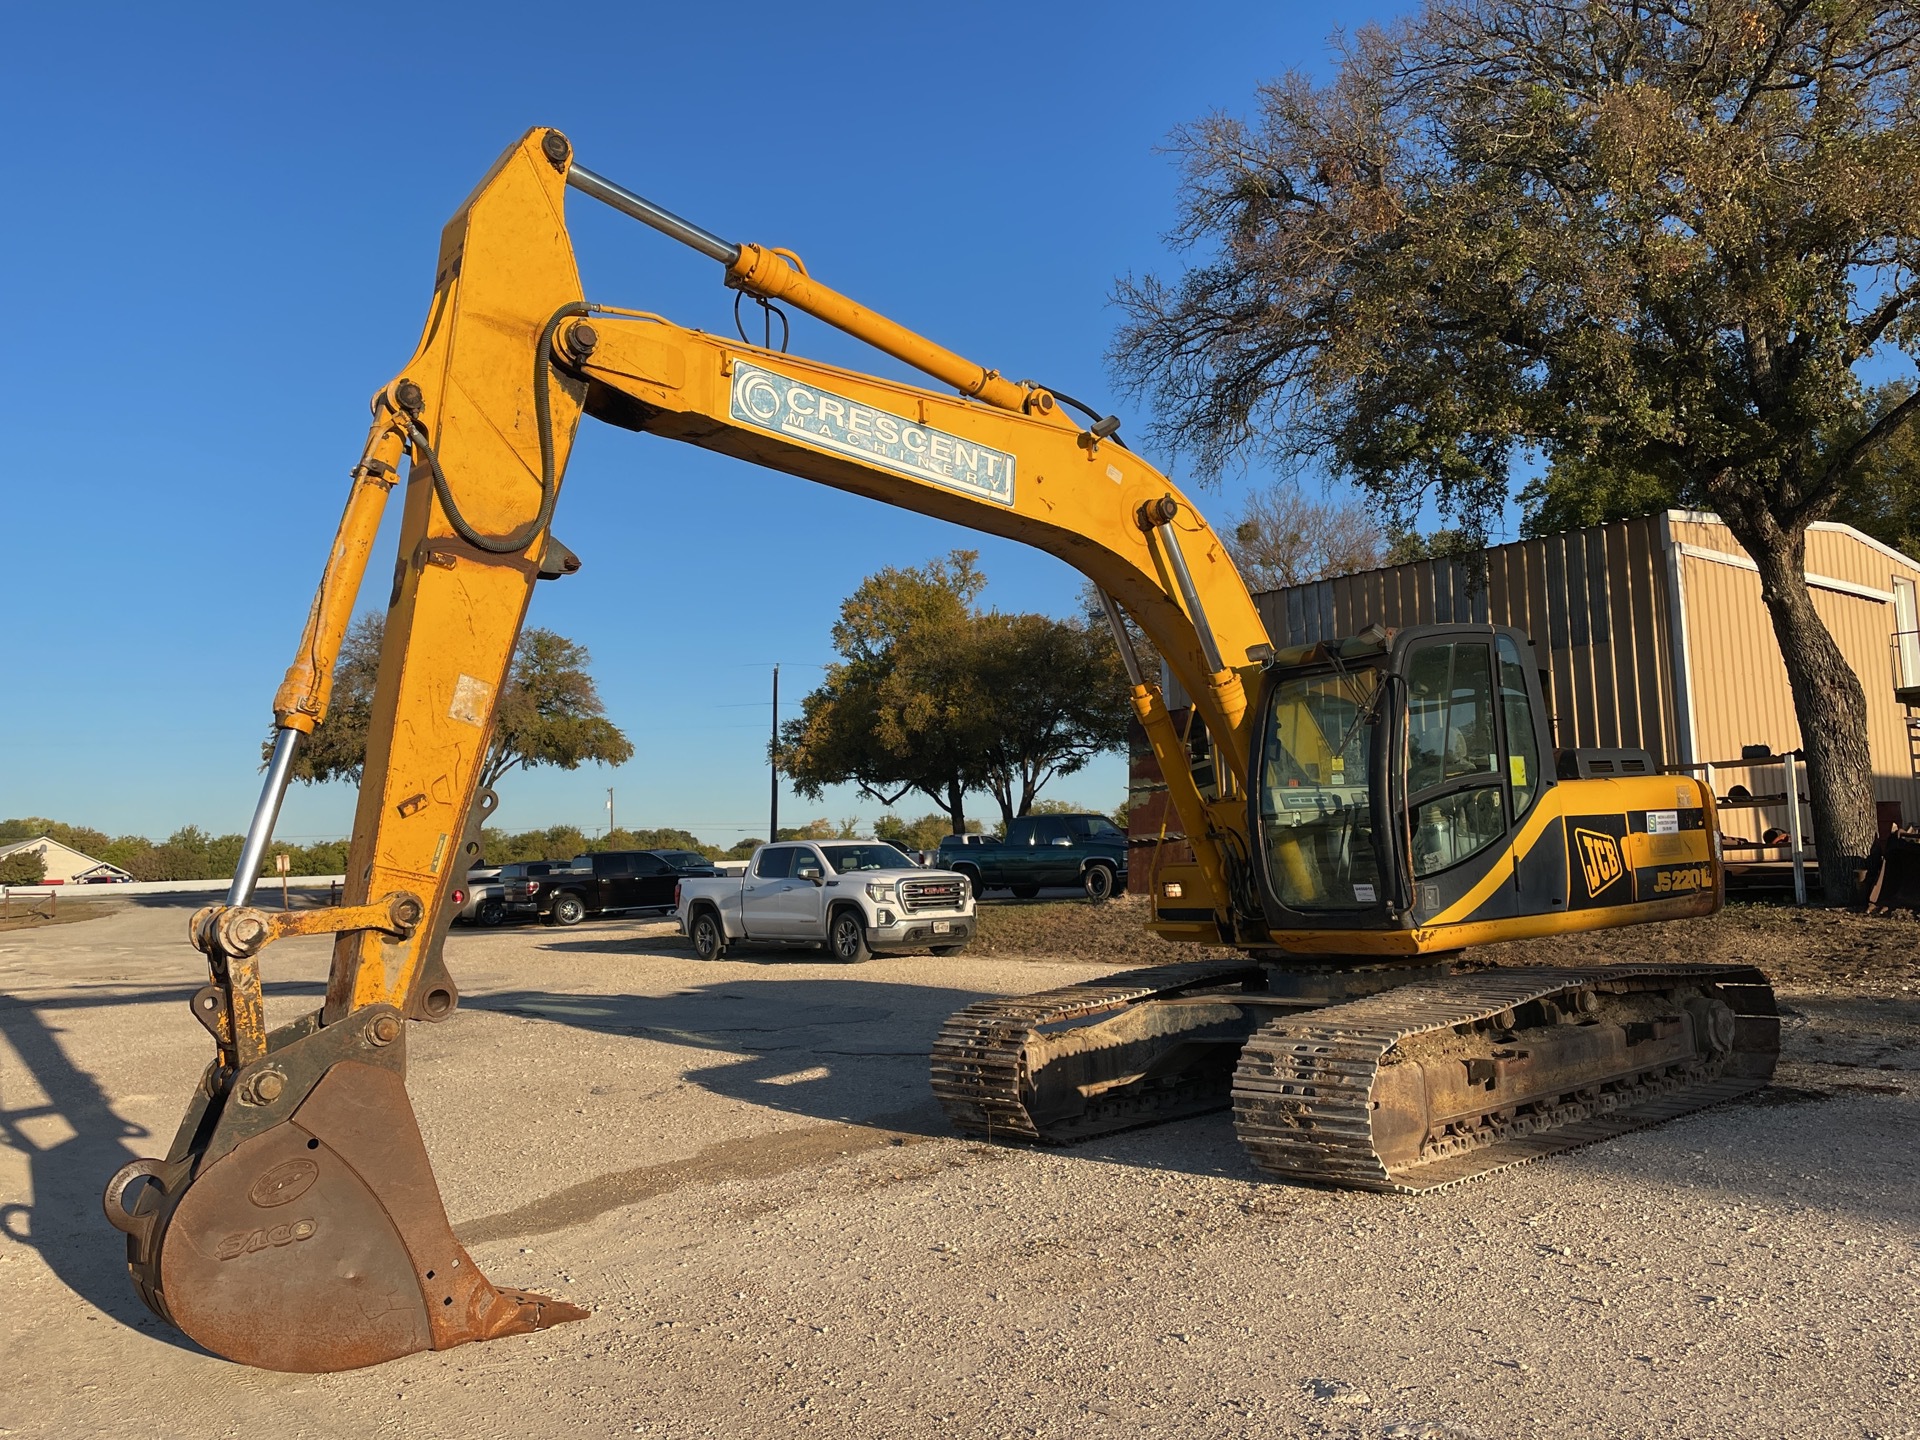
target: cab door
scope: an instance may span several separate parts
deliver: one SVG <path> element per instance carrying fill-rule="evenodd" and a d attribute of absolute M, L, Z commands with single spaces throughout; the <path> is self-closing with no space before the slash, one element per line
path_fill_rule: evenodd
<path fill-rule="evenodd" d="M 1078 867 L 1080 858 L 1068 819 L 1062 816 L 1039 817 L 1034 838 L 1035 875 L 1032 882 L 1045 886 L 1073 886 L 1079 883 Z"/>
<path fill-rule="evenodd" d="M 672 866 L 658 856 L 642 852 L 631 855 L 633 905 L 640 908 L 670 908 L 674 902 L 673 896 L 678 874 Z"/>
<path fill-rule="evenodd" d="M 1039 884 L 1040 856 L 1037 847 L 1037 834 L 1040 823 L 1039 817 L 1022 817 L 1009 823 L 1001 847 L 1001 873 L 997 883 L 1014 886 Z"/>
<path fill-rule="evenodd" d="M 634 898 L 635 882 L 631 867 L 629 855 L 623 852 L 594 854 L 590 859 L 597 892 L 597 908 L 603 910 L 618 910 L 632 908 L 638 903 Z"/>
<path fill-rule="evenodd" d="M 1402 664 L 1407 696 L 1402 749 L 1406 855 L 1401 860 L 1411 878 L 1414 920 L 1421 924 L 1447 912 L 1448 921 L 1497 919 L 1522 913 L 1520 876 L 1510 839 L 1530 812 L 1545 781 L 1540 764 L 1540 728 L 1521 647 L 1506 633 L 1482 630 L 1416 640 Z"/>
<path fill-rule="evenodd" d="M 1470 637 L 1429 639 L 1412 646 L 1404 663 L 1407 693 L 1402 761 L 1407 824 L 1404 832 L 1416 920 L 1425 921 L 1459 904 L 1504 858 L 1509 819 L 1495 690 L 1493 635 L 1484 632 Z M 1512 886 L 1497 886 L 1491 910 L 1476 904 L 1479 919 L 1512 913 Z"/>
<path fill-rule="evenodd" d="M 768 844 L 757 851 L 742 887 L 741 914 L 743 928 L 750 938 L 778 936 L 781 898 L 792 883 L 792 870 L 797 846 Z"/>

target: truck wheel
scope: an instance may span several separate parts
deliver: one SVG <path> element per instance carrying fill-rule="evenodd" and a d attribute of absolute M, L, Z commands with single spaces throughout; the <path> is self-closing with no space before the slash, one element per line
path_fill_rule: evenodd
<path fill-rule="evenodd" d="M 1083 886 L 1088 900 L 1094 904 L 1100 904 L 1111 897 L 1115 883 L 1114 870 L 1103 864 L 1092 864 L 1083 874 Z"/>
<path fill-rule="evenodd" d="M 835 960 L 849 964 L 862 962 L 870 958 L 871 953 L 867 947 L 864 924 L 858 910 L 844 908 L 836 913 L 831 923 L 829 935 L 829 950 Z"/>
<path fill-rule="evenodd" d="M 504 901 L 498 898 L 489 898 L 481 901 L 476 913 L 476 922 L 481 926 L 488 927 L 497 926 L 503 923 L 506 917 Z"/>
<path fill-rule="evenodd" d="M 691 936 L 693 947 L 698 957 L 704 961 L 713 961 L 723 958 L 726 950 L 726 937 L 718 919 L 711 910 L 700 910 L 691 921 Z"/>
<path fill-rule="evenodd" d="M 551 911 L 551 919 L 554 924 L 561 926 L 570 926 L 578 924 L 585 918 L 586 908 L 582 899 L 577 895 L 570 893 L 562 893 L 553 900 Z"/>
<path fill-rule="evenodd" d="M 1016 885 L 1009 888 L 1014 897 L 1021 899 L 1031 899 L 1038 896 L 1040 887 L 1036 885 Z"/>

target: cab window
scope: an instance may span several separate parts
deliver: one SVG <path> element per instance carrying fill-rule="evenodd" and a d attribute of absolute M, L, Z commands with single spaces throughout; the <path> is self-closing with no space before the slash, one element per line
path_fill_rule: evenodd
<path fill-rule="evenodd" d="M 795 852 L 793 847 L 770 847 L 762 848 L 756 859 L 756 873 L 759 878 L 786 878 L 792 875 Z"/>
<path fill-rule="evenodd" d="M 1292 909 L 1368 909 L 1380 903 L 1380 870 L 1374 844 L 1371 781 L 1374 732 L 1382 690 L 1375 670 L 1291 678 L 1275 686 L 1265 701 L 1259 781 L 1261 840 L 1267 874 L 1280 903 Z"/>
<path fill-rule="evenodd" d="M 1535 720 L 1524 661 L 1513 639 L 1503 635 L 1497 641 L 1500 675 L 1501 704 L 1506 735 L 1509 783 L 1513 794 L 1512 809 L 1516 819 L 1528 810 L 1541 785 L 1539 753 Z"/>
<path fill-rule="evenodd" d="M 1412 810 L 1411 867 L 1415 877 L 1429 876 L 1461 862 L 1501 839 L 1506 831 L 1506 806 L 1494 707 L 1492 649 L 1484 640 L 1425 645 L 1416 650 L 1409 663 L 1406 753 L 1408 803 Z"/>

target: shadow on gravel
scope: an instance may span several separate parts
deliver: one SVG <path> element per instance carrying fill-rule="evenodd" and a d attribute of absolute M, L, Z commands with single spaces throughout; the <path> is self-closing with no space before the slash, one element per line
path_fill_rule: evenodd
<path fill-rule="evenodd" d="M 934 1039 L 947 1016 L 986 995 L 971 991 L 812 976 L 739 980 L 703 986 L 662 997 L 558 994 L 529 990 L 495 992 L 463 999 L 463 1007 L 565 1024 L 605 1034 L 640 1036 L 727 1056 L 687 1070 L 686 1080 L 718 1095 L 813 1118 L 932 1135 L 950 1134 L 928 1088 L 926 1065 Z M 632 941 L 562 942 L 610 950 Z"/>
<path fill-rule="evenodd" d="M 101 1193 L 112 1172 L 140 1154 L 163 1155 L 172 1135 L 158 1136 L 116 1114 L 97 1078 L 73 1063 L 59 1042 L 59 1014 L 127 1004 L 187 1003 L 198 987 L 140 988 L 107 996 L 65 996 L 26 1001 L 0 994 L 0 1038 L 15 1054 L 46 1102 L 0 1094 L 0 1143 L 27 1157 L 32 1202 L 0 1205 L 0 1231 L 6 1240 L 38 1250 L 49 1269 L 79 1296 L 124 1325 L 196 1353 L 206 1353 L 144 1307 L 126 1274 L 124 1240 L 107 1222 L 101 1209 Z M 296 982 L 274 986 L 275 993 L 323 993 L 323 985 Z M 188 1096 L 179 1096 L 183 1113 Z"/>
<path fill-rule="evenodd" d="M 146 1309 L 126 1276 L 124 1239 L 108 1225 L 101 1208 L 101 1193 L 110 1174 L 141 1152 L 128 1141 L 147 1141 L 146 1153 L 163 1153 L 168 1137 L 155 1138 L 143 1127 L 124 1120 L 113 1110 L 95 1076 L 71 1063 L 58 1041 L 59 1027 L 48 1022 L 47 1012 L 118 1004 L 190 999 L 192 988 L 109 998 L 60 998 L 28 1003 L 0 996 L 0 1034 L 49 1102 L 20 1104 L 14 1097 L 0 1096 L 0 1141 L 28 1158 L 32 1203 L 0 1205 L 0 1229 L 6 1240 L 38 1249 L 48 1268 L 81 1297 L 122 1324 L 199 1354 L 198 1347 Z M 45 1140 L 61 1128 L 71 1128 L 65 1139 Z"/>
<path fill-rule="evenodd" d="M 640 1036 L 726 1056 L 686 1070 L 686 1080 L 717 1095 L 812 1118 L 935 1138 L 957 1137 L 931 1095 L 927 1069 L 932 1043 L 947 1017 L 986 993 L 812 976 L 740 980 L 703 986 L 664 997 L 572 995 L 527 990 L 498 992 L 463 999 L 461 1006 L 570 1025 L 605 1034 Z M 1055 1153 L 1134 1168 L 1199 1175 L 1258 1178 L 1232 1134 L 1230 1114 L 1217 1114 L 1098 1137 Z"/>

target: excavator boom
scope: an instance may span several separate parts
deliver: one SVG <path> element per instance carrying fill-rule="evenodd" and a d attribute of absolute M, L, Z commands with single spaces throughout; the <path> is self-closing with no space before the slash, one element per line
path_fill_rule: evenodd
<path fill-rule="evenodd" d="M 1439 997 L 1484 1076 L 1464 1110 L 1445 1057 L 1386 1086 L 1389 1162 L 1276 1142 L 1271 1130 L 1321 1124 L 1286 1073 L 1283 1026 L 1412 979 L 1445 986 L 1446 954 L 1466 942 L 1711 911 L 1719 875 L 1696 817 L 1711 797 L 1667 776 L 1644 792 L 1552 778 L 1537 737 L 1526 751 L 1511 678 L 1493 633 L 1278 657 L 1220 539 L 1168 479 L 1118 441 L 1111 416 L 1077 424 L 1048 388 L 979 366 L 819 283 L 789 251 L 728 242 L 577 164 L 566 136 L 534 129 L 504 153 L 443 231 L 429 315 L 413 357 L 373 399 L 370 431 L 296 656 L 273 702 L 277 729 L 263 790 L 228 897 L 192 920 L 210 977 L 191 1003 L 216 1049 L 166 1158 L 132 1162 L 109 1181 L 106 1214 L 126 1235 L 133 1281 L 151 1307 L 214 1352 L 270 1369 L 331 1370 L 543 1328 L 584 1312 L 488 1282 L 450 1230 L 404 1086 L 406 1025 L 452 1016 L 459 994 L 440 952 L 494 799 L 480 784 L 508 667 L 535 585 L 580 567 L 552 530 L 568 458 L 581 417 L 681 441 L 1035 546 L 1062 558 L 1098 585 L 1190 858 L 1155 860 L 1153 927 L 1165 938 L 1239 946 L 1243 961 L 1172 966 L 1022 1001 L 987 1002 L 954 1017 L 935 1052 L 935 1091 L 961 1128 L 1050 1141 L 1246 1099 L 1243 1135 L 1278 1174 L 1368 1184 L 1551 1122 L 1516 1117 L 1609 1107 L 1604 1091 L 1656 1095 L 1769 1070 L 1764 981 L 1691 971 L 1677 987 L 1593 972 L 1532 988 L 1511 1006 Z M 390 492 L 401 488 L 400 540 L 342 905 L 304 916 L 273 916 L 248 905 L 298 744 L 327 716 L 331 678 Z M 943 391 L 877 378 L 585 300 L 563 216 L 570 187 L 693 247 L 722 266 L 727 285 L 833 324 L 949 388 Z M 318 1011 L 269 1033 L 263 1019 L 261 952 L 290 932 L 334 936 L 328 990 Z M 1177 726 L 1127 639 L 1130 616 L 1187 695 L 1211 765 L 1194 766 L 1195 731 Z M 1570 877 L 1575 829 L 1613 846 L 1606 884 L 1576 905 Z M 1400 1034 L 1375 1015 L 1371 1071 L 1396 1064 Z M 1541 1065 L 1494 1059 L 1535 1029 Z M 1416 782 L 1438 755 L 1431 800 Z"/>

